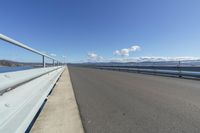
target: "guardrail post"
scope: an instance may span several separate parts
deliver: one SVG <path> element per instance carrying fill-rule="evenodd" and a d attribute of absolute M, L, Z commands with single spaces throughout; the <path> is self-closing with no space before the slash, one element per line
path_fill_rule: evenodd
<path fill-rule="evenodd" d="M 136 66 L 136 70 L 139 74 L 140 72 L 139 63 L 137 63 Z"/>
<path fill-rule="evenodd" d="M 44 69 L 46 67 L 45 64 L 45 56 L 43 55 L 42 57 L 43 65 Z"/>
<path fill-rule="evenodd" d="M 181 72 L 182 74 L 181 69 L 181 61 L 179 61 L 178 64 L 179 73 L 179 77 L 182 77 L 182 75 Z"/>
<path fill-rule="evenodd" d="M 154 73 L 156 76 L 156 71 L 155 62 L 153 62 L 152 65 L 153 71 L 154 69 Z"/>
<path fill-rule="evenodd" d="M 55 66 L 55 62 L 53 58 L 53 66 Z"/>

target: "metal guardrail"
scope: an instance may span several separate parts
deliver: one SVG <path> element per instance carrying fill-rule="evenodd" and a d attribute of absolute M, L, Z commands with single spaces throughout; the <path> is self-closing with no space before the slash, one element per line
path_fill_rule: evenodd
<path fill-rule="evenodd" d="M 4 41 L 24 49 L 32 52 L 38 55 L 42 56 L 43 64 L 43 68 L 38 68 L 26 70 L 16 71 L 10 72 L 0 73 L 0 133 L 21 133 L 26 131 L 30 128 L 28 128 L 47 97 L 54 86 L 59 77 L 64 70 L 63 66 L 55 66 L 55 61 L 59 65 L 60 61 L 50 56 L 32 48 L 22 43 L 15 40 L 4 35 L 0 34 L 0 40 Z M 45 58 L 52 59 L 54 67 L 45 67 Z"/>
<path fill-rule="evenodd" d="M 0 40 L 2 40 L 10 43 L 14 45 L 22 48 L 37 54 L 42 56 L 43 63 L 43 67 L 45 67 L 45 57 L 51 59 L 52 59 L 53 63 L 53 65 L 55 65 L 55 61 L 57 61 L 58 64 L 61 63 L 60 61 L 48 55 L 43 53 L 28 46 L 24 44 L 13 39 L 2 34 L 0 34 Z"/>
<path fill-rule="evenodd" d="M 164 75 L 182 77 L 183 77 L 200 78 L 200 67 L 190 67 L 170 66 L 165 67 L 167 66 L 158 67 L 160 66 L 142 66 L 138 67 L 134 66 L 103 66 L 90 66 L 88 67 L 99 69 L 111 70 L 122 71 L 132 72 L 141 73 L 155 74 L 159 75 Z"/>
<path fill-rule="evenodd" d="M 16 72 L 0 73 L 0 94 L 2 94 L 8 90 L 12 89 L 13 87 L 17 87 L 16 86 L 26 82 L 43 75 L 56 70 L 62 67 L 49 67 L 47 68 L 41 68 L 26 70 Z"/>
<path fill-rule="evenodd" d="M 11 80 L 7 79 L 2 80 L 7 83 L 5 84 L 2 83 L 0 78 L 0 83 L 1 88 L 9 87 L 7 86 L 10 82 L 12 85 L 25 81 L 26 79 L 30 79 L 36 76 L 40 76 L 39 77 L 33 79 L 28 82 L 25 83 L 18 86 L 14 89 L 5 93 L 4 94 L 0 96 L 0 133 L 23 133 L 28 130 L 29 132 L 29 127 L 35 116 L 47 97 L 50 92 L 64 69 L 64 67 L 57 67 L 57 69 L 55 68 L 41 68 L 37 70 L 32 69 L 30 70 L 20 71 L 7 73 L 8 76 L 11 76 Z M 41 77 L 40 74 L 47 72 L 49 73 L 43 74 Z M 25 76 L 24 78 L 22 77 Z"/>

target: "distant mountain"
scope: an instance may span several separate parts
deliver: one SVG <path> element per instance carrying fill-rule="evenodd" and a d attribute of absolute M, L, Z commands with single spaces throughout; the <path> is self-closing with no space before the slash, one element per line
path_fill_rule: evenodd
<path fill-rule="evenodd" d="M 21 66 L 28 66 L 37 67 L 41 67 L 42 65 L 42 63 L 30 62 L 20 62 L 8 60 L 0 60 L 0 66 L 14 67 Z M 53 64 L 51 63 L 46 63 L 47 66 L 51 66 Z"/>
<path fill-rule="evenodd" d="M 21 66 L 31 66 L 36 67 L 41 66 L 41 63 L 34 63 L 20 62 L 8 60 L 0 60 L 0 66 L 14 67 Z"/>
<path fill-rule="evenodd" d="M 0 66 L 7 66 L 11 67 L 16 66 L 23 66 L 23 64 L 18 62 L 6 60 L 0 60 Z"/>

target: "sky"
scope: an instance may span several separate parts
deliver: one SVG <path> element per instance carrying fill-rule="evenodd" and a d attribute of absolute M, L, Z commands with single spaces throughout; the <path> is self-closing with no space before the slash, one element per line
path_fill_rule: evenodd
<path fill-rule="evenodd" d="M 139 58 L 165 58 L 169 59 L 186 57 L 191 58 L 195 57 L 196 58 L 200 57 L 200 0 L 1 0 L 0 9 L 0 33 L 5 35 L 55 57 L 61 60 L 65 60 L 61 57 L 66 56 L 67 62 L 74 62 L 97 61 L 123 60 Z M 39 56 L 11 45 L 0 40 L 0 59 L 7 59 L 25 61 L 37 61 L 41 59 Z"/>

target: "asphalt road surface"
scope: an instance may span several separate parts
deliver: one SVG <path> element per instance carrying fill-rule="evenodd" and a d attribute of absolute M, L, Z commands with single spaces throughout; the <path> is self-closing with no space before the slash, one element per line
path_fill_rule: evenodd
<path fill-rule="evenodd" d="M 200 133 L 200 81 L 175 78 L 132 73 L 103 70 L 84 68 L 70 66 L 69 68 L 72 82 L 83 123 L 86 133 Z"/>

